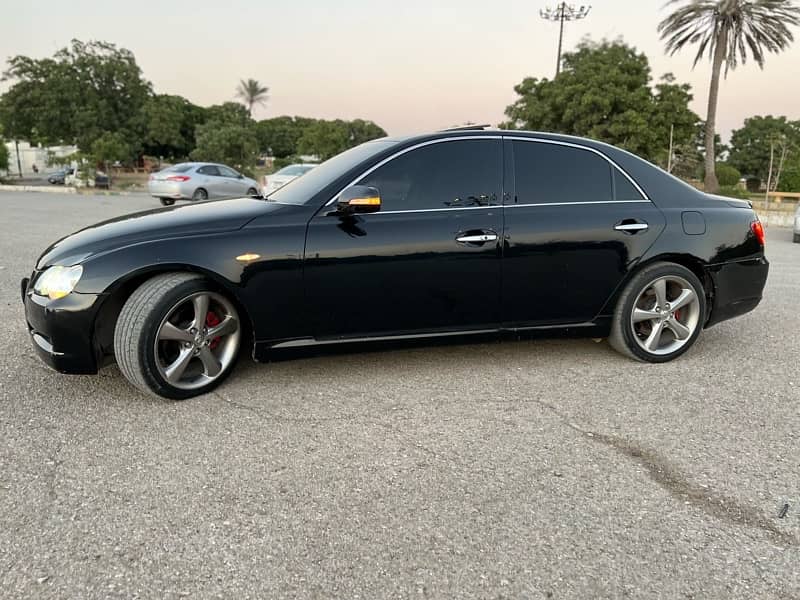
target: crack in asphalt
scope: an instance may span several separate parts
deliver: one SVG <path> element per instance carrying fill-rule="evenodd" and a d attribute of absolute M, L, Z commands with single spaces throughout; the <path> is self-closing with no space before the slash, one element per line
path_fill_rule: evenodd
<path fill-rule="evenodd" d="M 691 483 L 679 469 L 658 453 L 626 439 L 589 430 L 570 420 L 554 406 L 541 400 L 533 399 L 536 403 L 555 415 L 562 423 L 588 440 L 602 444 L 628 459 L 633 460 L 644 468 L 649 478 L 676 499 L 694 506 L 712 518 L 739 526 L 762 529 L 776 542 L 787 547 L 800 544 L 795 536 L 779 529 L 756 508 L 742 504 L 731 498 L 715 493 L 710 489 Z M 389 424 L 376 420 L 365 420 L 352 417 L 310 418 L 279 417 L 262 408 L 238 402 L 227 398 L 218 392 L 214 392 L 215 397 L 236 408 L 249 411 L 263 418 L 267 418 L 275 422 L 308 423 L 339 421 L 378 426 L 388 430 L 404 440 L 409 446 L 418 449 L 434 459 L 450 462 L 442 455 L 403 434 Z"/>
<path fill-rule="evenodd" d="M 761 512 L 756 508 L 741 504 L 737 500 L 715 493 L 710 489 L 691 483 L 683 473 L 667 459 L 655 451 L 646 448 L 630 440 L 589 430 L 570 420 L 549 403 L 534 398 L 536 403 L 553 413 L 567 426 L 591 441 L 602 444 L 623 456 L 634 461 L 644 467 L 649 478 L 670 494 L 674 498 L 688 503 L 713 518 L 739 526 L 762 529 L 776 542 L 785 547 L 795 546 L 800 544 L 795 536 L 779 529 Z"/>

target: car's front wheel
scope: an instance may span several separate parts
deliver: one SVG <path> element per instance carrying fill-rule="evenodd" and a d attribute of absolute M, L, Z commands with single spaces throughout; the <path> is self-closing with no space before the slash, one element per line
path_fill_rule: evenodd
<path fill-rule="evenodd" d="M 143 391 L 170 399 L 184 399 L 208 392 L 220 384 L 233 368 L 239 349 L 242 336 L 242 328 L 239 315 L 233 303 L 201 277 L 186 273 L 171 273 L 154 277 L 141 285 L 124 304 L 115 328 L 114 349 L 117 362 L 121 371 L 130 382 Z"/>
<path fill-rule="evenodd" d="M 637 360 L 656 363 L 667 362 L 685 353 L 695 342 L 703 328 L 706 312 L 706 299 L 703 285 L 694 273 L 679 264 L 660 262 L 647 266 L 634 276 L 621 295 L 614 314 L 609 342 L 619 352 Z"/>

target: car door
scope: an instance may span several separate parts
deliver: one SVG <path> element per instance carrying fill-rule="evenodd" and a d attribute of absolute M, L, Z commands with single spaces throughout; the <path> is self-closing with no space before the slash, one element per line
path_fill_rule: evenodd
<path fill-rule="evenodd" d="M 217 198 L 225 194 L 218 168 L 214 165 L 205 165 L 197 169 L 197 172 L 201 177 L 194 189 L 201 188 L 206 190 L 209 198 Z"/>
<path fill-rule="evenodd" d="M 502 146 L 500 136 L 435 140 L 407 149 L 381 163 L 354 183 L 378 188 L 383 207 L 376 213 L 341 216 L 333 205 L 322 209 L 308 224 L 304 272 L 307 306 L 316 339 L 492 329 L 499 327 L 502 214 Z"/>
<path fill-rule="evenodd" d="M 232 169 L 223 165 L 219 165 L 218 168 L 224 184 L 225 195 L 230 197 L 243 196 L 247 194 L 248 184 L 243 178 L 241 178 L 239 173 Z"/>
<path fill-rule="evenodd" d="M 665 226 L 664 216 L 644 195 L 634 182 L 599 151 L 579 145 L 520 137 L 505 139 L 506 158 L 514 175 L 513 192 L 506 196 L 505 225 L 505 251 L 503 265 L 503 322 L 509 328 L 544 325 L 589 322 L 602 313 L 609 314 L 613 309 L 607 302 L 624 277 L 653 243 Z"/>

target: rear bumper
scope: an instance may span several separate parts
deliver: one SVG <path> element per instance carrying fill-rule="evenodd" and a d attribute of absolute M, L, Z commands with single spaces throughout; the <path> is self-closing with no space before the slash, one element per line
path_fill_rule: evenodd
<path fill-rule="evenodd" d="M 188 197 L 180 182 L 158 181 L 151 181 L 148 186 L 148 191 L 152 196 L 160 198 L 168 198 L 179 199 Z"/>
<path fill-rule="evenodd" d="M 73 293 L 59 300 L 52 301 L 48 298 L 33 294 L 28 288 L 27 280 L 23 280 L 22 285 L 23 299 L 28 330 L 35 350 L 43 362 L 59 372 L 75 374 L 93 374 L 98 372 L 99 357 L 96 350 L 92 334 L 95 317 L 100 304 L 101 295 Z"/>
<path fill-rule="evenodd" d="M 744 314 L 753 310 L 761 301 L 769 270 L 769 264 L 765 257 L 746 261 L 710 266 L 707 271 L 714 284 L 714 296 L 711 308 L 711 315 L 705 327 L 709 327 L 721 322 Z"/>

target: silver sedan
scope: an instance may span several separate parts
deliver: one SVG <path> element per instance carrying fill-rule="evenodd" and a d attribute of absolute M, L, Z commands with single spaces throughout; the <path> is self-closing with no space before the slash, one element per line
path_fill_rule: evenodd
<path fill-rule="evenodd" d="M 794 219 L 793 234 L 793 243 L 800 243 L 800 203 L 799 203 L 795 213 Z"/>
<path fill-rule="evenodd" d="M 151 175 L 148 184 L 149 193 L 153 196 L 159 198 L 162 204 L 166 206 L 172 205 L 177 200 L 187 200 L 200 201 L 212 198 L 218 198 L 259 195 L 259 187 L 256 181 L 241 174 L 229 167 L 220 164 L 192 162 L 174 165 Z"/>

